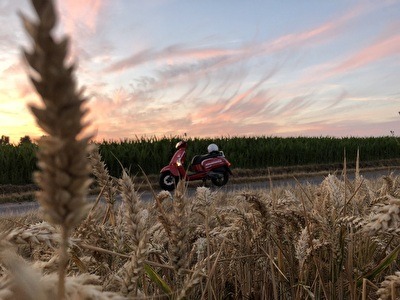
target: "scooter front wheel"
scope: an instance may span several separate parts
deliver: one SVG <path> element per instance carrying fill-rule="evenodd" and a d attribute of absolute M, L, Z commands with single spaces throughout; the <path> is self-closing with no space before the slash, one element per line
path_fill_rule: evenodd
<path fill-rule="evenodd" d="M 172 191 L 174 190 L 179 180 L 179 177 L 176 177 L 171 174 L 171 172 L 165 172 L 161 173 L 159 181 L 160 186 L 163 190 Z"/>
<path fill-rule="evenodd" d="M 224 172 L 222 173 L 218 173 L 219 176 L 215 177 L 212 177 L 211 180 L 214 185 L 219 187 L 223 186 L 228 182 L 229 178 L 229 174 L 228 172 Z"/>

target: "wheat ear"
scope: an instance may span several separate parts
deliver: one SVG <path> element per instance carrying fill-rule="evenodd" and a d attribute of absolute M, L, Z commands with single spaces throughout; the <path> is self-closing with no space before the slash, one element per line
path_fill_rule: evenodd
<path fill-rule="evenodd" d="M 134 187 L 133 181 L 124 169 L 123 171 L 122 177 L 119 181 L 125 212 L 125 223 L 127 227 L 126 229 L 132 240 L 132 251 L 130 261 L 124 266 L 125 270 L 123 279 L 129 293 L 133 293 L 134 296 L 137 296 L 139 275 L 143 270 L 144 261 L 146 257 L 148 249 L 148 237 L 146 225 L 146 217 L 147 211 L 142 209 L 141 205 L 140 198 Z"/>
<path fill-rule="evenodd" d="M 30 105 L 31 110 L 38 124 L 48 136 L 42 138 L 39 142 L 38 161 L 39 171 L 35 173 L 34 178 L 41 190 L 36 195 L 46 219 L 54 225 L 60 225 L 62 240 L 60 248 L 59 289 L 59 299 L 65 299 L 65 275 L 68 262 L 68 238 L 72 230 L 80 223 L 88 208 L 85 200 L 90 180 L 89 176 L 91 169 L 87 158 L 89 150 L 89 137 L 78 139 L 82 131 L 88 125 L 82 122 L 87 110 L 82 107 L 86 101 L 81 92 L 77 92 L 73 74 L 74 66 L 67 67 L 65 62 L 67 53 L 68 39 L 65 38 L 59 42 L 55 41 L 51 33 L 56 24 L 57 18 L 52 0 L 31 0 L 38 17 L 38 22 L 28 20 L 25 16 L 21 15 L 26 30 L 32 39 L 33 47 L 32 51 L 24 51 L 26 59 L 31 69 L 30 79 L 42 99 L 43 107 Z"/>
<path fill-rule="evenodd" d="M 394 273 L 396 274 L 390 275 L 385 277 L 385 279 L 381 284 L 381 286 L 377 292 L 377 295 L 380 297 L 378 298 L 384 300 L 389 299 L 399 299 L 397 298 L 400 294 L 400 272 L 398 271 Z"/>
<path fill-rule="evenodd" d="M 188 262 L 186 260 L 189 247 L 187 239 L 188 230 L 187 217 L 185 208 L 186 204 L 185 197 L 185 185 L 184 181 L 180 181 L 175 192 L 175 196 L 173 204 L 173 218 L 171 223 L 170 248 L 171 261 L 176 270 L 179 276 L 180 270 L 186 267 Z"/>
<path fill-rule="evenodd" d="M 9 292 L 9 297 L 5 297 L 0 299 L 21 299 L 28 300 L 41 299 L 45 300 L 50 298 L 46 297 L 42 286 L 40 282 L 42 275 L 36 270 L 35 270 L 24 261 L 21 257 L 16 254 L 14 249 L 8 248 L 0 249 L 0 260 L 1 264 L 5 266 L 9 270 L 11 274 L 11 279 L 7 288 Z"/>
<path fill-rule="evenodd" d="M 117 189 L 114 185 L 115 181 L 113 177 L 111 177 L 108 170 L 106 164 L 102 160 L 101 155 L 99 151 L 99 147 L 95 146 L 89 155 L 90 162 L 92 167 L 92 172 L 97 179 L 97 181 L 103 192 L 104 199 L 105 199 L 107 204 L 107 208 L 106 213 L 103 220 L 103 224 L 105 224 L 107 220 L 110 220 L 111 225 L 115 226 L 115 219 L 114 208 L 115 200 Z"/>

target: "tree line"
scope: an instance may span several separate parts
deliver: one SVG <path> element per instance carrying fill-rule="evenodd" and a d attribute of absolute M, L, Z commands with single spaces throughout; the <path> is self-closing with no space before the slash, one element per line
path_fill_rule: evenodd
<path fill-rule="evenodd" d="M 29 135 L 25 135 L 25 136 L 20 138 L 19 144 L 30 143 L 28 144 L 32 143 L 32 140 L 30 136 Z M 8 136 L 2 135 L 0 139 L 0 144 L 5 145 L 10 144 L 10 137 Z"/>

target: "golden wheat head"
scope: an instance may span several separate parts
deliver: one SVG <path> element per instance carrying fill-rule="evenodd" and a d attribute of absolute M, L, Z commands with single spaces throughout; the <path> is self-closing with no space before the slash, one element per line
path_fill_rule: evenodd
<path fill-rule="evenodd" d="M 32 51 L 25 51 L 25 57 L 31 69 L 30 78 L 42 100 L 44 106 L 40 107 L 31 104 L 30 108 L 35 117 L 38 124 L 48 136 L 44 137 L 39 141 L 38 164 L 40 171 L 35 174 L 35 180 L 41 189 L 37 196 L 46 217 L 52 223 L 72 228 L 80 222 L 83 216 L 85 205 L 84 201 L 90 181 L 89 176 L 91 169 L 87 158 L 88 148 L 88 137 L 80 139 L 77 138 L 87 124 L 83 124 L 83 117 L 88 111 L 82 107 L 86 100 L 82 97 L 81 93 L 76 91 L 75 82 L 73 75 L 73 66 L 67 67 L 65 63 L 67 53 L 68 41 L 65 37 L 60 43 L 53 39 L 51 32 L 56 23 L 55 11 L 51 1 L 35 0 L 32 2 L 38 15 L 38 22 L 33 22 L 22 16 L 26 30 L 31 37 L 33 44 Z"/>

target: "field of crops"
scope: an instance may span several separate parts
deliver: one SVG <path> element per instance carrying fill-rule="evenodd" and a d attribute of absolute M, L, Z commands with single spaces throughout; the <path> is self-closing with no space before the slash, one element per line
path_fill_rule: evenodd
<path fill-rule="evenodd" d="M 357 149 L 360 149 L 360 161 L 373 161 L 400 158 L 400 144 L 396 137 L 343 138 L 323 137 L 295 137 L 291 138 L 271 137 L 223 137 L 210 139 L 202 138 L 187 139 L 189 144 L 187 158 L 187 164 L 195 154 L 204 154 L 209 143 L 216 143 L 231 162 L 233 168 L 248 169 L 265 169 L 269 167 L 284 166 L 310 165 L 343 163 L 345 150 L 348 163 L 356 160 Z M 105 141 L 98 143 L 102 157 L 108 168 L 111 175 L 117 177 L 121 175 L 122 169 L 121 165 L 129 169 L 132 174 L 141 174 L 139 166 L 148 174 L 157 174 L 162 167 L 168 163 L 175 150 L 174 146 L 180 139 L 179 137 L 171 138 L 139 138 L 134 140 L 114 141 Z M 24 184 L 32 182 L 32 172 L 36 167 L 35 152 L 38 146 L 28 143 L 23 143 L 18 145 L 0 144 L 0 184 Z"/>
<path fill-rule="evenodd" d="M 153 203 L 143 202 L 126 172 L 117 182 L 110 179 L 101 161 L 92 162 L 106 201 L 105 205 L 95 205 L 77 228 L 72 230 L 68 253 L 70 258 L 66 267 L 65 289 L 69 299 L 299 299 L 398 299 L 400 292 L 399 252 L 400 248 L 399 230 L 400 178 L 390 177 L 376 181 L 368 181 L 358 177 L 353 181 L 346 181 L 331 175 L 318 186 L 309 185 L 258 191 L 245 190 L 233 193 L 214 192 L 204 187 L 197 188 L 195 196 L 188 197 L 182 183 L 174 194 L 164 191 L 156 195 Z M 13 275 L 12 280 L 5 274 L 0 280 L 0 299 L 32 299 L 25 295 L 33 290 L 44 299 L 55 299 L 57 295 L 57 273 L 60 267 L 59 247 L 61 242 L 58 228 L 43 220 L 41 215 L 29 215 L 17 218 L 7 217 L 0 221 L 1 230 L 9 232 L 2 239 L 0 261 Z M 123 195 L 121 207 L 115 201 L 116 195 Z"/>
<path fill-rule="evenodd" d="M 25 184 L 32 183 L 32 174 L 34 170 L 36 170 L 37 159 L 36 156 L 37 145 L 30 143 L 23 143 L 18 145 L 8 144 L 0 144 L 0 184 Z"/>

